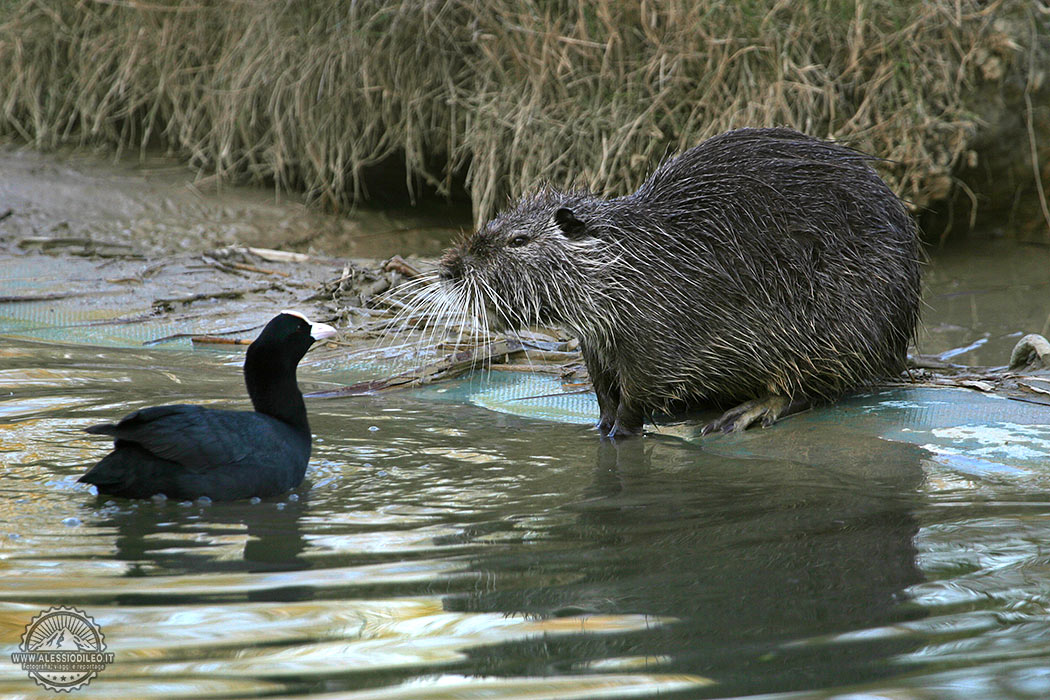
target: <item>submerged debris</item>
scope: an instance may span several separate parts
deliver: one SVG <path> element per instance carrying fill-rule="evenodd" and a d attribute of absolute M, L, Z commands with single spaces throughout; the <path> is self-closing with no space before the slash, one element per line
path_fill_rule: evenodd
<path fill-rule="evenodd" d="M 523 349 L 519 342 L 504 339 L 451 353 L 434 362 L 425 365 L 417 369 L 402 373 L 386 379 L 367 381 L 344 387 L 306 394 L 311 397 L 324 398 L 347 396 L 369 395 L 395 388 L 405 388 L 427 384 L 441 380 L 454 378 L 474 369 L 485 366 L 494 360 L 506 357 Z"/>
<path fill-rule="evenodd" d="M 951 364 L 933 356 L 915 355 L 909 358 L 912 366 L 909 385 L 932 386 L 946 386 L 971 389 L 987 393 L 992 393 L 1011 399 L 1042 404 L 1050 406 L 1050 344 L 1045 337 L 1037 334 L 1029 334 L 1021 338 L 1012 351 L 1008 366 L 982 367 Z"/>

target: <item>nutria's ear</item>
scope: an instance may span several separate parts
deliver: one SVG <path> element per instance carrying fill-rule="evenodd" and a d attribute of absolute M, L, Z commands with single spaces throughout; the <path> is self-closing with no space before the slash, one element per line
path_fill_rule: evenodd
<path fill-rule="evenodd" d="M 555 223 L 568 238 L 578 238 L 587 235 L 586 227 L 584 223 L 577 218 L 574 212 L 570 209 L 563 207 L 554 212 L 553 217 Z"/>

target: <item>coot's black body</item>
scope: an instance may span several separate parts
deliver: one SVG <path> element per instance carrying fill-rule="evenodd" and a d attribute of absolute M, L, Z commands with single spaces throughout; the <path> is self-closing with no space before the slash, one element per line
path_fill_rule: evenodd
<path fill-rule="evenodd" d="M 303 480 L 311 449 L 311 436 L 304 403 L 295 378 L 296 366 L 314 341 L 334 334 L 334 329 L 324 324 L 312 324 L 296 312 L 283 312 L 272 320 L 248 349 L 244 367 L 245 379 L 255 412 L 218 410 L 192 405 L 171 405 L 140 409 L 116 423 L 89 427 L 86 432 L 114 436 L 116 448 L 78 480 L 96 485 L 100 493 L 131 498 L 146 498 L 159 494 L 180 500 L 207 497 L 218 501 L 277 495 L 297 486 Z"/>

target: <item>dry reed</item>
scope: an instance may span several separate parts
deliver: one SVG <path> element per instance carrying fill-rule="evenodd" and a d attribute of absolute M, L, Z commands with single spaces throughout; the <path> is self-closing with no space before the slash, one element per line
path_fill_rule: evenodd
<path fill-rule="evenodd" d="M 883 169 L 895 189 L 918 206 L 946 196 L 952 172 L 970 153 L 979 125 L 972 102 L 976 85 L 1025 71 L 1039 42 L 1049 33 L 1041 4 L 1027 0 L 750 0 L 724 3 L 717 0 L 599 0 L 595 2 L 480 0 L 423 1 L 243 0 L 180 2 L 173 0 L 8 0 L 0 11 L 0 132 L 48 148 L 67 143 L 103 143 L 120 150 L 165 146 L 218 179 L 262 182 L 297 190 L 333 209 L 348 207 L 368 193 L 367 167 L 393 159 L 403 160 L 410 193 L 427 186 L 445 194 L 463 177 L 480 222 L 512 196 L 543 182 L 616 194 L 631 191 L 663 156 L 725 129 L 746 125 L 788 125 L 817 136 L 836 138 L 893 161 Z"/>

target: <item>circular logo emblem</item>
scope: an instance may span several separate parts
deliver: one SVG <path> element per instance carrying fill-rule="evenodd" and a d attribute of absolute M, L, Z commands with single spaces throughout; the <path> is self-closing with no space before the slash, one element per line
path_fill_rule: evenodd
<path fill-rule="evenodd" d="M 75 690 L 85 685 L 110 663 L 114 661 L 114 653 L 105 652 L 106 647 L 101 629 L 90 616 L 77 608 L 61 606 L 51 608 L 40 613 L 27 625 L 19 651 L 12 654 L 12 661 L 22 667 L 41 686 L 57 692 L 67 692 Z"/>

